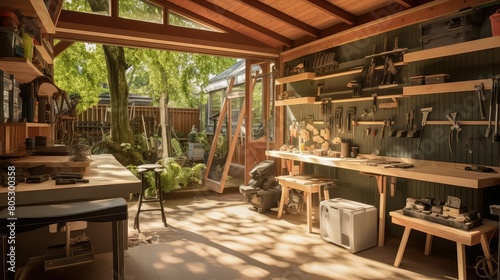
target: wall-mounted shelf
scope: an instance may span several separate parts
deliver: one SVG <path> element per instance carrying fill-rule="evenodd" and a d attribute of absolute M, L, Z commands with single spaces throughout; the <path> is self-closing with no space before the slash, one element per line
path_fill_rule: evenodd
<path fill-rule="evenodd" d="M 20 10 L 23 15 L 29 17 L 37 17 L 43 32 L 48 33 L 55 34 L 55 26 L 45 4 L 45 1 L 39 0 L 16 0 L 14 1 L 3 1 L 0 4 L 0 9 L 9 11 Z"/>
<path fill-rule="evenodd" d="M 332 98 L 331 103 L 346 103 L 350 102 L 367 101 L 372 101 L 373 99 L 373 97 L 358 97 L 360 98 L 355 98 L 339 99 L 337 100 L 333 99 Z M 401 94 L 396 94 L 398 95 L 393 95 L 377 96 L 377 100 L 385 99 L 389 99 L 405 97 Z M 313 103 L 316 104 L 322 104 L 322 102 L 321 101 L 317 101 Z"/>
<path fill-rule="evenodd" d="M 24 144 L 27 137 L 44 136 L 48 139 L 53 139 L 53 130 L 51 124 L 43 123 L 36 123 L 18 122 L 12 123 L 6 122 L 8 123 L 0 123 L 0 137 L 3 141 L 0 147 L 0 154 L 4 155 L 23 152 L 26 150 Z"/>
<path fill-rule="evenodd" d="M 407 63 L 412 62 L 436 58 L 438 58 L 455 55 L 496 48 L 500 46 L 500 35 L 495 37 L 490 37 L 456 44 L 419 51 L 404 54 L 404 58 L 403 61 Z"/>
<path fill-rule="evenodd" d="M 43 44 L 45 44 L 45 40 L 44 42 L 43 40 L 42 45 L 35 44 L 35 47 L 39 53 L 40 53 L 44 61 L 49 64 L 53 64 L 53 58 L 50 51 L 48 50 L 47 49 Z"/>
<path fill-rule="evenodd" d="M 477 126 L 477 125 L 481 126 L 482 125 L 487 126 L 488 124 L 488 120 L 483 120 L 465 121 L 457 120 L 460 126 L 465 125 L 472 125 Z M 426 125 L 451 125 L 451 122 L 447 120 L 442 120 L 444 121 L 426 121 Z M 495 125 L 495 123 L 494 121 L 490 121 L 491 125 Z"/>
<path fill-rule="evenodd" d="M 308 80 L 312 80 L 315 78 L 316 74 L 313 72 L 304 72 L 306 73 L 302 73 L 276 79 L 275 81 L 276 85 L 277 85 L 294 82 L 299 81 Z"/>
<path fill-rule="evenodd" d="M 21 57 L 0 57 L 0 69 L 1 69 L 9 73 L 14 75 L 16 80 L 20 83 L 26 83 L 30 82 L 34 79 L 39 76 L 43 76 L 43 73 L 35 66 L 25 58 Z"/>
<path fill-rule="evenodd" d="M 295 105 L 310 104 L 314 104 L 315 102 L 315 97 L 302 97 L 298 98 L 293 98 L 280 100 L 276 100 L 275 102 L 275 106 L 280 106 Z"/>
<path fill-rule="evenodd" d="M 442 93 L 455 92 L 474 91 L 475 85 L 482 82 L 485 90 L 491 90 L 492 86 L 492 79 L 483 79 L 481 80 L 477 80 L 454 82 L 444 83 L 427 85 L 404 87 L 403 90 L 403 95 L 406 96 L 422 95 L 429 94 L 435 94 Z"/>

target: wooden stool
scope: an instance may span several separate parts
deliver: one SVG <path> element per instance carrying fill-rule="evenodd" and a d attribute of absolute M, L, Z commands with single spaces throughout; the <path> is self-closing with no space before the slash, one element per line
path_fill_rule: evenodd
<path fill-rule="evenodd" d="M 481 244 L 490 273 L 494 272 L 488 243 L 488 237 L 498 228 L 498 224 L 490 220 L 483 219 L 483 224 L 468 231 L 439 224 L 422 219 L 403 215 L 401 210 L 389 212 L 392 218 L 392 222 L 405 227 L 403 235 L 394 264 L 395 268 L 400 266 L 402 259 L 410 233 L 412 229 L 418 230 L 427 234 L 424 255 L 430 255 L 432 244 L 432 237 L 436 236 L 456 242 L 457 249 L 458 269 L 458 280 L 466 279 L 466 266 L 465 245 L 472 246 L 477 244 Z"/>
<path fill-rule="evenodd" d="M 137 212 L 134 221 L 134 229 L 137 229 L 140 233 L 139 222 L 139 215 L 141 212 L 152 211 L 161 211 L 162 221 L 165 227 L 167 227 L 167 223 L 163 203 L 163 192 L 161 186 L 160 178 L 160 174 L 163 170 L 163 166 L 156 164 L 145 164 L 138 166 L 138 170 L 141 174 L 142 188 L 139 198 Z M 146 194 L 147 184 L 145 174 L 146 172 L 150 172 L 154 172 L 155 183 L 156 191 L 156 195 L 153 197 L 147 197 Z M 143 203 L 150 203 L 152 202 L 159 202 L 159 208 L 141 209 Z"/>
<path fill-rule="evenodd" d="M 312 194 L 318 193 L 319 198 L 320 202 L 322 200 L 321 193 L 322 190 L 326 200 L 330 199 L 329 198 L 329 188 L 334 185 L 334 180 L 330 178 L 322 177 L 314 175 L 298 175 L 294 176 L 288 175 L 275 177 L 278 181 L 282 188 L 281 191 L 281 198 L 278 210 L 278 218 L 281 218 L 286 201 L 288 201 L 289 193 L 289 188 L 299 190 L 304 192 L 304 196 L 306 201 L 307 215 L 307 224 L 308 232 L 311 233 L 312 231 Z"/>

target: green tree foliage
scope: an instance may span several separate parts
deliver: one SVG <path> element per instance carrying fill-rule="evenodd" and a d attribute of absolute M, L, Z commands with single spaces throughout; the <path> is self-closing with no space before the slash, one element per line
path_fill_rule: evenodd
<path fill-rule="evenodd" d="M 235 63 L 236 59 L 194 54 L 147 49 L 138 49 L 124 48 L 126 63 L 128 67 L 126 75 L 130 93 L 151 96 L 157 103 L 162 93 L 168 93 L 169 107 L 198 107 L 200 103 L 205 103 L 207 97 L 193 94 L 200 92 L 208 83 L 210 77 L 223 71 Z M 57 85 L 68 92 L 80 94 L 82 98 L 79 111 L 97 103 L 99 94 L 109 91 L 102 86 L 108 83 L 105 58 L 102 48 L 98 45 L 83 43 L 75 43 L 55 58 L 55 79 Z M 134 10 L 134 18 L 139 18 L 145 20 L 151 20 L 152 15 L 158 15 L 158 11 L 149 5 L 145 5 L 142 0 L 120 0 L 120 10 Z M 93 6 L 107 0 L 65 0 L 63 9 L 72 10 L 87 10 L 90 2 Z M 197 26 L 191 24 L 185 18 L 175 17 L 170 17 L 170 23 L 191 28 Z"/>

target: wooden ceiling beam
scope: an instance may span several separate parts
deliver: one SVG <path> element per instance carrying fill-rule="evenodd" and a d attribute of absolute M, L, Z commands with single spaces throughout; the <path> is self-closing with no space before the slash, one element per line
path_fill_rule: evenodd
<path fill-rule="evenodd" d="M 344 22 L 350 25 L 357 25 L 357 21 L 358 21 L 357 17 L 342 9 L 334 5 L 327 1 L 323 0 L 308 0 L 310 3 L 325 11 L 337 17 Z"/>
<path fill-rule="evenodd" d="M 284 22 L 288 24 L 305 32 L 309 35 L 316 38 L 320 36 L 320 31 L 317 29 L 295 18 L 277 10 L 259 1 L 251 0 L 239 0 L 249 6 L 254 8 L 268 15 Z"/>
<path fill-rule="evenodd" d="M 412 6 L 411 4 L 404 0 L 396 0 L 397 4 L 398 3 L 405 8 L 411 8 Z"/>
<path fill-rule="evenodd" d="M 69 41 L 60 40 L 54 47 L 54 57 L 56 57 L 65 50 L 73 44 L 75 42 Z"/>
<path fill-rule="evenodd" d="M 118 45 L 130 47 L 145 47 L 158 48 L 167 50 L 188 51 L 206 54 L 222 55 L 225 51 L 225 56 L 239 57 L 243 58 L 250 57 L 257 57 L 272 60 L 277 58 L 280 50 L 268 46 L 251 38 L 237 34 L 221 33 L 208 31 L 132 20 L 63 10 L 60 16 L 56 32 L 53 37 L 60 40 L 75 41 L 83 39 L 87 42 Z"/>
<path fill-rule="evenodd" d="M 201 6 L 206 9 L 218 14 L 223 17 L 230 19 L 238 23 L 272 38 L 279 41 L 283 45 L 290 47 L 292 46 L 292 40 L 279 34 L 253 22 L 239 16 L 231 12 L 226 10 L 222 7 L 216 5 L 204 0 L 191 0 L 191 2 L 195 3 Z M 221 11 L 225 11 L 222 14 Z"/>
<path fill-rule="evenodd" d="M 285 62 L 337 46 L 342 45 L 404 27 L 423 22 L 454 13 L 464 9 L 488 3 L 495 2 L 495 0 L 467 0 L 463 1 L 449 0 L 435 0 L 422 5 L 405 10 L 402 6 L 396 3 L 370 13 L 370 16 L 367 15 L 360 18 L 360 22 L 367 22 L 360 25 L 343 31 L 338 29 L 336 33 L 331 35 L 283 52 L 282 53 L 282 61 Z M 398 6 L 401 11 L 396 10 Z"/>

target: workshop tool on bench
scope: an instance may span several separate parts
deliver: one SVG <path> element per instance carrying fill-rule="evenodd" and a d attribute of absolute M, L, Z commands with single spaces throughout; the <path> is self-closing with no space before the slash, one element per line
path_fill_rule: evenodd
<path fill-rule="evenodd" d="M 449 150 L 451 154 L 454 154 L 452 146 L 452 143 L 455 137 L 455 140 L 458 144 L 459 138 L 459 133 L 461 130 L 460 126 L 458 121 L 456 121 L 457 112 L 453 112 L 448 115 L 446 115 L 446 117 L 452 124 L 450 127 L 449 136 L 448 138 Z"/>
<path fill-rule="evenodd" d="M 405 129 L 403 130 L 398 130 L 396 134 L 396 137 L 400 138 L 401 137 L 406 137 L 409 130 L 410 130 L 408 126 L 409 126 L 410 113 L 406 113 L 405 116 L 405 121 L 406 119 L 405 125 Z"/>
<path fill-rule="evenodd" d="M 81 173 L 61 173 L 63 174 L 59 174 L 52 176 L 52 180 L 61 179 L 83 179 L 83 174 Z"/>
<path fill-rule="evenodd" d="M 484 92 L 484 86 L 482 82 L 480 83 L 475 85 L 475 89 L 477 93 L 478 100 L 480 112 L 481 119 L 485 119 L 486 117 L 483 101 L 483 100 L 487 100 L 486 99 Z"/>
<path fill-rule="evenodd" d="M 413 138 L 420 137 L 421 131 L 422 130 L 419 130 L 417 125 L 415 123 L 414 125 L 415 114 L 415 110 L 411 110 L 410 113 L 409 117 L 410 129 L 407 133 L 406 137 L 411 138 Z"/>
<path fill-rule="evenodd" d="M 417 149 L 418 152 L 420 150 L 420 148 L 422 137 L 427 120 L 429 114 L 432 110 L 432 107 L 427 107 L 429 108 L 423 108 L 421 109 L 422 115 L 422 126 L 421 130 L 418 144 Z"/>
<path fill-rule="evenodd" d="M 55 181 L 55 185 L 64 185 L 68 184 L 85 183 L 89 183 L 89 180 L 87 179 L 56 179 Z"/>
<path fill-rule="evenodd" d="M 489 138 L 491 134 L 492 130 L 491 122 L 492 120 L 492 114 L 494 98 L 495 88 L 495 84 L 493 81 L 492 85 L 492 89 L 490 97 L 489 108 L 488 120 L 488 124 L 487 128 L 485 132 L 485 138 Z"/>
<path fill-rule="evenodd" d="M 46 181 L 50 178 L 48 174 L 45 174 L 41 175 L 31 175 L 26 178 L 26 183 L 41 183 Z"/>

